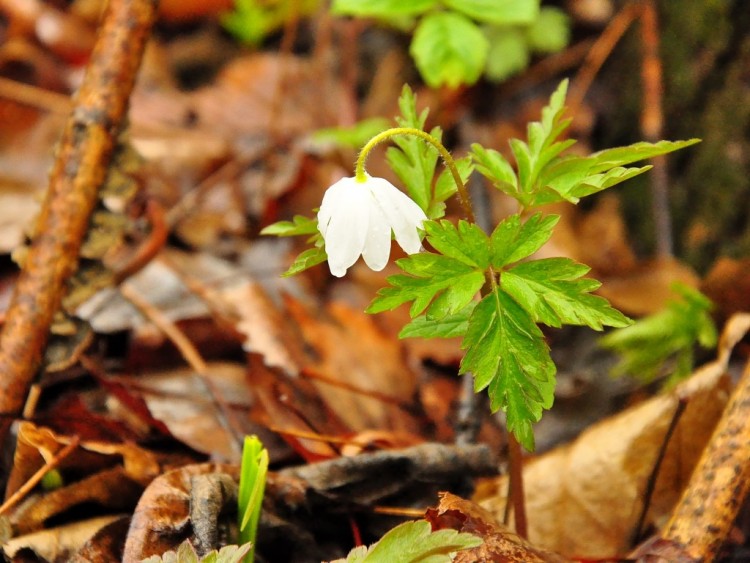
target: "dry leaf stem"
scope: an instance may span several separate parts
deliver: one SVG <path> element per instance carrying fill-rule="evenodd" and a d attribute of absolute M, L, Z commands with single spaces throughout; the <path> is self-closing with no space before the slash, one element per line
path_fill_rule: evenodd
<path fill-rule="evenodd" d="M 62 134 L 47 191 L 37 222 L 37 234 L 29 249 L 26 263 L 18 278 L 0 335 L 0 372 L 3 378 L 3 392 L 0 396 L 0 410 L 5 416 L 0 423 L 0 444 L 4 440 L 14 416 L 21 412 L 29 389 L 40 366 L 53 316 L 59 308 L 65 289 L 65 283 L 77 269 L 80 247 L 88 228 L 90 215 L 96 204 L 98 191 L 104 180 L 125 115 L 145 44 L 155 17 L 156 0 L 110 0 L 82 85 L 74 98 L 72 113 Z"/>
<path fill-rule="evenodd" d="M 740 508 L 744 503 L 750 489 L 750 363 L 749 361 L 715 430 L 694 471 L 690 481 L 663 533 L 663 539 L 680 547 L 693 561 L 710 562 L 716 558 L 720 547 L 728 536 Z"/>

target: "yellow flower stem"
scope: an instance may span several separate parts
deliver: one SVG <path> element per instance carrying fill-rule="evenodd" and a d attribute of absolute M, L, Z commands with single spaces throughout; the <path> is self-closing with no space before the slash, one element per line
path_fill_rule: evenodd
<path fill-rule="evenodd" d="M 355 168 L 355 177 L 358 182 L 366 182 L 365 162 L 371 150 L 380 143 L 398 135 L 410 135 L 415 136 L 427 142 L 436 148 L 446 166 L 450 171 L 456 184 L 460 201 L 468 220 L 473 223 L 477 223 L 473 210 L 467 188 L 463 182 L 456 166 L 455 162 L 450 153 L 437 138 L 419 129 L 407 127 L 398 127 L 386 130 L 378 134 L 368 141 L 359 153 Z"/>

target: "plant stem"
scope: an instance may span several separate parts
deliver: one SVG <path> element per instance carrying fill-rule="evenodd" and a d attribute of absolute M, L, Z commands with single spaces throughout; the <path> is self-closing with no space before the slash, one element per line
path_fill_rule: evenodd
<path fill-rule="evenodd" d="M 467 189 L 460 175 L 454 160 L 450 153 L 440 141 L 430 134 L 419 129 L 408 127 L 399 127 L 386 130 L 376 135 L 367 142 L 360 152 L 355 165 L 355 177 L 357 181 L 362 182 L 366 181 L 365 162 L 370 151 L 377 145 L 397 135 L 408 135 L 415 136 L 429 143 L 437 150 L 446 166 L 450 171 L 456 184 L 460 201 L 468 221 L 476 224 L 476 218 L 471 204 L 471 200 Z"/>

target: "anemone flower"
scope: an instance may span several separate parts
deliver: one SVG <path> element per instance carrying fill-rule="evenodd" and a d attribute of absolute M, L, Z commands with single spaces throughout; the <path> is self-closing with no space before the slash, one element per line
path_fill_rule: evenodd
<path fill-rule="evenodd" d="M 391 246 L 391 232 L 395 235 L 396 241 L 407 254 L 418 253 L 421 247 L 421 237 L 418 230 L 427 218 L 424 212 L 415 202 L 385 179 L 373 177 L 366 175 L 365 179 L 343 178 L 329 187 L 324 196 L 318 215 L 318 228 L 324 239 L 330 271 L 334 276 L 342 277 L 361 255 L 372 270 L 381 271 L 388 262 Z"/>

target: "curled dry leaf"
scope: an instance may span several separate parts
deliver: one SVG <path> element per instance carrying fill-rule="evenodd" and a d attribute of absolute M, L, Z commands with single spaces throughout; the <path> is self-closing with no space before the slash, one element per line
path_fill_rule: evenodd
<path fill-rule="evenodd" d="M 728 398 L 726 370 L 732 348 L 750 330 L 750 315 L 738 315 L 728 323 L 722 336 L 717 360 L 702 367 L 672 392 L 654 397 L 588 429 L 575 441 L 530 462 L 524 469 L 530 540 L 536 545 L 567 555 L 593 558 L 613 556 L 626 551 L 641 508 L 647 483 L 680 400 L 686 401 L 686 407 L 668 444 L 647 515 L 647 522 L 659 526 L 671 512 L 722 412 Z M 481 505 L 500 518 L 505 509 L 506 479 L 500 478 L 484 485 L 477 496 Z"/>
<path fill-rule="evenodd" d="M 236 481 L 239 477 L 239 466 L 212 464 L 200 464 L 187 466 L 167 472 L 155 479 L 143 493 L 134 512 L 124 549 L 123 563 L 135 563 L 153 555 L 159 555 L 169 550 L 176 550 L 178 545 L 190 535 L 190 506 L 194 477 L 226 474 Z"/>
<path fill-rule="evenodd" d="M 564 563 L 568 560 L 557 554 L 534 546 L 496 521 L 492 514 L 478 505 L 448 492 L 441 492 L 439 506 L 426 511 L 425 519 L 432 524 L 433 530 L 448 528 L 477 535 L 484 540 L 483 544 L 470 550 L 459 552 L 452 561 L 458 563 L 470 563 L 478 561 L 500 561 L 504 563 Z"/>

